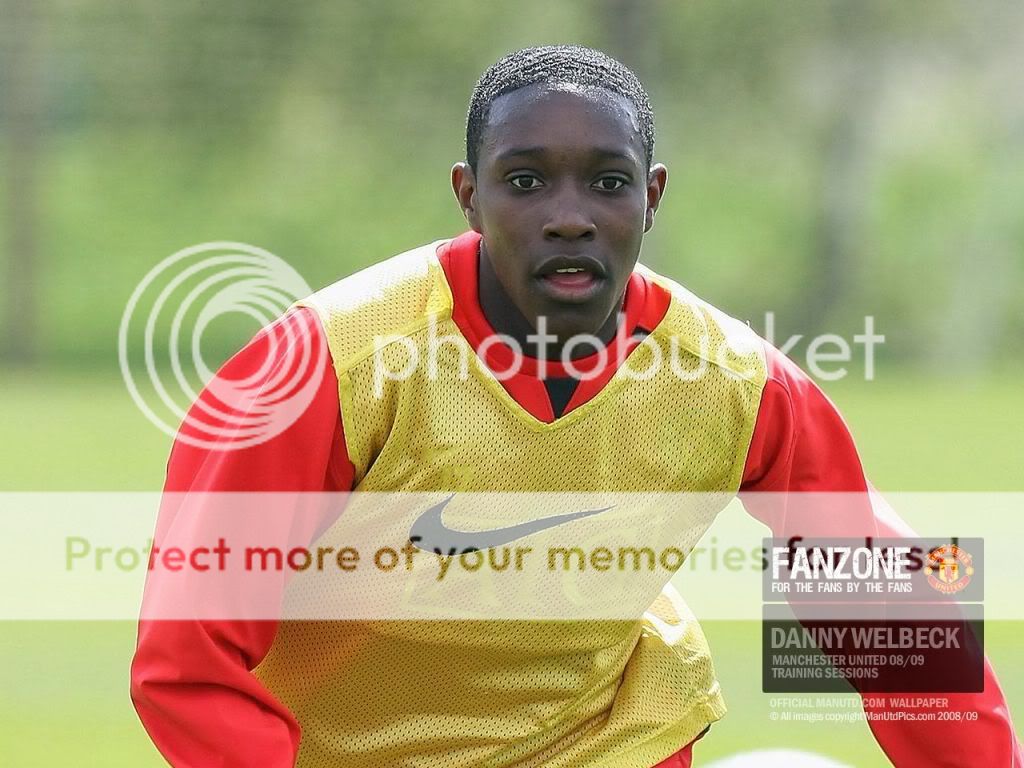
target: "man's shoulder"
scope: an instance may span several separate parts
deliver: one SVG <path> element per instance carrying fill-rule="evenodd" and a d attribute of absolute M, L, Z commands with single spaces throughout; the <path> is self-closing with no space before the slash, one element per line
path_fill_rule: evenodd
<path fill-rule="evenodd" d="M 410 249 L 379 262 L 335 282 L 296 302 L 297 306 L 309 307 L 316 312 L 327 336 L 336 365 L 345 365 L 346 360 L 358 358 L 372 349 L 379 338 L 406 335 L 425 325 L 430 319 L 450 316 L 452 301 L 437 255 L 437 250 L 451 239 L 445 238 Z"/>
<path fill-rule="evenodd" d="M 639 263 L 636 269 L 645 279 L 670 295 L 671 299 L 666 315 L 655 331 L 658 335 L 697 358 L 724 369 L 744 379 L 763 384 L 765 372 L 765 342 L 747 323 L 736 318 L 695 294 L 679 283 Z"/>

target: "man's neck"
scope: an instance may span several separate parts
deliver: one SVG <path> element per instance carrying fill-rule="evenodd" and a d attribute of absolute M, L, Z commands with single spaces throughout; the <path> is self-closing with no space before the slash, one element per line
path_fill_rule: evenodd
<path fill-rule="evenodd" d="M 530 337 L 536 335 L 536 328 L 519 310 L 508 295 L 494 271 L 481 239 L 478 254 L 478 291 L 481 310 L 495 332 L 515 340 L 527 356 L 540 359 L 546 351 L 547 359 L 561 360 L 562 345 L 568 340 L 561 339 L 547 347 L 540 347 Z M 609 344 L 616 335 L 619 312 L 614 312 L 594 335 L 605 345 Z M 599 350 L 590 344 L 580 343 L 573 346 L 572 359 L 578 359 L 595 353 Z M 622 302 L 620 298 L 619 306 L 621 311 Z"/>

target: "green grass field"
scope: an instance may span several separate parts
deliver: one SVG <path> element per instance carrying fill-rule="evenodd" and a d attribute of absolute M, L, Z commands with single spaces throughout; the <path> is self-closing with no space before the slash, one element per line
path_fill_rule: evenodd
<path fill-rule="evenodd" d="M 128 696 L 128 670 L 136 631 L 133 622 L 6 623 L 0 633 L 0 688 L 0 764 L 15 766 L 154 766 L 164 764 L 137 721 Z M 1024 429 L 1019 376 L 1010 375 L 969 383 L 944 382 L 888 371 L 872 383 L 846 382 L 828 388 L 853 428 L 870 475 L 881 490 L 1024 490 L 1024 447 L 1018 438 Z M 115 376 L 50 373 L 44 376 L 2 375 L 0 491 L 153 490 L 160 487 L 169 441 L 142 417 Z M 731 712 L 696 750 L 699 761 L 765 746 L 800 748 L 827 754 L 857 766 L 886 765 L 865 724 L 774 723 L 769 720 L 769 696 L 760 692 L 759 627 L 756 622 L 706 622 L 705 627 Z M 986 645 L 1019 722 L 1024 708 L 1024 651 L 1019 642 L 1020 624 L 992 622 L 987 626 Z"/>

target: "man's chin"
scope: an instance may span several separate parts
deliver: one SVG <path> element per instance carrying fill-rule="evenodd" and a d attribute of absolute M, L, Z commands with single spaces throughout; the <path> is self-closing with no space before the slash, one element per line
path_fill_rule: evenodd
<path fill-rule="evenodd" d="M 575 305 L 560 310 L 561 314 L 557 322 L 553 322 L 549 316 L 547 325 L 548 331 L 556 340 L 555 344 L 559 347 L 563 347 L 567 344 L 573 344 L 582 351 L 586 347 L 589 340 L 592 352 L 595 338 L 601 347 L 609 339 L 601 339 L 608 334 L 602 332 L 607 319 L 607 314 L 583 305 Z"/>

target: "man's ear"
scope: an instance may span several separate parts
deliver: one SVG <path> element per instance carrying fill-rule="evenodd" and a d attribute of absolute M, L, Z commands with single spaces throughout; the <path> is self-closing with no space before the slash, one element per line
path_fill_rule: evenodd
<path fill-rule="evenodd" d="M 453 165 L 451 172 L 451 179 L 453 190 L 463 214 L 473 230 L 482 234 L 479 222 L 479 218 L 476 207 L 476 186 L 475 173 L 469 164 L 465 162 L 458 162 Z"/>
<path fill-rule="evenodd" d="M 667 182 L 667 168 L 662 164 L 653 164 L 648 174 L 646 193 L 646 206 L 644 232 L 648 232 L 653 228 L 655 214 L 659 206 L 664 193 Z"/>

